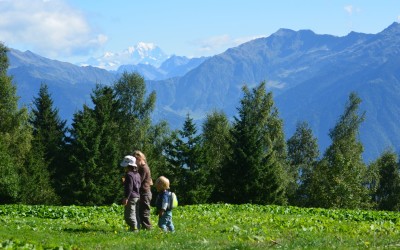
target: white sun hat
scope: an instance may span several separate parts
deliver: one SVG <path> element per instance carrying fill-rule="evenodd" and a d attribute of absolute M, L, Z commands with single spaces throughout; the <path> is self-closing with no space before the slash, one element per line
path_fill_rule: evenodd
<path fill-rule="evenodd" d="M 130 155 L 126 155 L 128 156 L 125 156 L 123 160 L 120 164 L 121 168 L 122 167 L 132 166 L 137 167 L 136 160 L 136 158 Z"/>

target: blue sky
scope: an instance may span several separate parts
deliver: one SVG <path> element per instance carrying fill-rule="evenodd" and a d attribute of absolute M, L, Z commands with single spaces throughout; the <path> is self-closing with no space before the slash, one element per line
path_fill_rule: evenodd
<path fill-rule="evenodd" d="M 400 0 L 345 0 L 275 0 L 142 0 L 0 0 L 0 39 L 6 46 L 24 51 L 28 50 L 49 58 L 74 63 L 93 57 L 98 57 L 107 52 L 120 52 L 140 42 L 153 43 L 160 47 L 165 53 L 191 57 L 208 56 L 224 52 L 227 49 L 256 38 L 269 36 L 280 28 L 286 28 L 294 30 L 309 29 L 318 34 L 329 34 L 337 36 L 344 36 L 352 31 L 367 33 L 378 33 L 394 22 L 400 22 Z"/>

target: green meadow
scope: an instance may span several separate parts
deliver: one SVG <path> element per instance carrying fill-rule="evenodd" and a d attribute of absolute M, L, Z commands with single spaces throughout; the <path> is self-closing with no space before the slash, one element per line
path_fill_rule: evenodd
<path fill-rule="evenodd" d="M 400 248 L 400 214 L 395 212 L 355 210 L 342 210 L 292 207 L 288 206 L 266 206 L 246 204 L 242 205 L 218 204 L 200 205 L 181 206 L 173 210 L 173 219 L 176 229 L 176 233 L 163 233 L 156 227 L 152 230 L 135 233 L 129 232 L 123 219 L 123 207 L 119 205 L 86 207 L 80 206 L 50 206 L 0 205 L 0 248 L 7 249 L 275 249 L 353 249 Z M 152 216 L 154 225 L 156 225 L 156 216 Z"/>

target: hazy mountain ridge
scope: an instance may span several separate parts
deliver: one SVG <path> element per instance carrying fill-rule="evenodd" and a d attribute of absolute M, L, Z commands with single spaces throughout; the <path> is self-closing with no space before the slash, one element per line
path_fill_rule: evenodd
<path fill-rule="evenodd" d="M 230 115 L 235 114 L 235 108 L 242 93 L 240 89 L 243 84 L 253 86 L 265 80 L 270 90 L 274 91 L 276 96 L 308 79 L 314 75 L 320 73 L 322 68 L 331 63 L 327 58 L 340 52 L 332 52 L 334 47 L 339 47 L 343 42 L 340 38 L 327 35 L 317 35 L 310 31 L 302 31 L 296 32 L 291 30 L 282 29 L 267 38 L 260 38 L 230 49 L 223 53 L 207 60 L 194 70 L 182 77 L 175 79 L 177 91 L 181 90 L 185 92 L 176 94 L 181 97 L 172 103 L 159 100 L 165 105 L 169 105 L 173 110 L 177 110 L 181 107 L 187 107 L 186 102 L 193 112 L 202 111 L 204 107 L 204 101 L 212 95 L 211 104 L 226 110 L 227 106 Z M 360 39 L 345 39 L 351 41 L 351 44 L 357 43 Z M 156 85 L 163 87 L 162 81 Z"/>
<path fill-rule="evenodd" d="M 168 72 L 179 71 L 179 65 L 186 67 L 186 72 L 181 76 L 171 73 L 172 78 L 157 81 L 147 80 L 148 92 L 153 90 L 157 91 L 157 106 L 153 116 L 155 120 L 166 119 L 173 128 L 180 128 L 187 113 L 200 122 L 207 113 L 215 109 L 222 110 L 231 118 L 235 115 L 242 95 L 242 87 L 244 83 L 251 87 L 265 80 L 269 91 L 273 91 L 275 101 L 283 121 L 287 139 L 293 134 L 297 121 L 309 121 L 323 151 L 330 143 L 328 132 L 335 124 L 342 112 L 350 92 L 355 91 L 362 99 L 361 111 L 366 110 L 366 121 L 362 124 L 360 136 L 365 148 L 364 158 L 368 161 L 375 158 L 387 147 L 394 147 L 398 153 L 400 149 L 400 86 L 400 24 L 394 23 L 378 34 L 367 34 L 352 32 L 345 36 L 319 35 L 309 30 L 296 31 L 285 29 L 280 29 L 269 37 L 257 39 L 228 50 L 220 54 L 203 60 L 188 70 L 188 59 L 177 57 L 166 61 L 156 69 L 164 71 L 159 77 Z M 9 72 L 13 75 L 23 102 L 28 103 L 37 93 L 40 80 L 48 83 L 56 104 L 64 118 L 71 119 L 73 111 L 64 109 L 73 107 L 80 109 L 82 103 L 90 103 L 90 91 L 96 82 L 111 84 L 119 75 L 114 73 L 92 67 L 78 67 L 71 64 L 49 60 L 26 53 L 20 57 L 14 56 Z M 156 74 L 151 67 L 136 65 L 149 73 Z"/>
<path fill-rule="evenodd" d="M 29 105 L 37 95 L 41 84 L 45 83 L 49 86 L 49 90 L 52 94 L 55 106 L 59 109 L 60 114 L 62 118 L 71 121 L 73 113 L 82 108 L 83 104 L 91 104 L 90 95 L 96 84 L 112 85 L 124 71 L 131 72 L 136 72 L 142 75 L 146 79 L 151 79 L 148 74 L 157 74 L 158 69 L 149 64 L 143 64 L 133 65 L 134 69 L 130 68 L 116 72 L 90 66 L 78 66 L 70 63 L 53 60 L 46 58 L 28 51 L 23 52 L 10 48 L 8 55 L 10 63 L 8 73 L 13 76 L 14 80 L 18 87 L 17 90 L 21 103 Z M 172 57 L 163 62 L 170 66 L 165 66 L 161 65 L 165 70 L 157 75 L 157 79 L 164 79 L 171 75 L 184 74 L 205 60 L 205 58 L 194 58 L 190 59 L 185 57 Z M 176 63 L 176 58 L 181 58 L 185 61 Z"/>
<path fill-rule="evenodd" d="M 118 68 L 117 73 L 130 72 L 136 72 L 142 75 L 145 79 L 150 80 L 162 80 L 174 77 L 179 77 L 185 75 L 189 71 L 195 68 L 207 59 L 207 57 L 193 58 L 190 59 L 186 57 L 182 56 L 177 56 L 173 55 L 167 59 L 158 67 L 156 67 L 150 64 L 142 64 L 142 63 L 135 65 L 122 65 Z"/>
<path fill-rule="evenodd" d="M 305 120 L 309 121 L 323 148 L 329 145 L 328 133 L 343 110 L 347 97 L 352 90 L 362 98 L 361 111 L 366 111 L 366 119 L 360 129 L 360 136 L 365 148 L 365 160 L 373 160 L 385 149 L 391 147 L 399 152 L 400 138 L 400 126 L 394 124 L 400 119 L 400 79 L 399 68 L 400 28 L 399 24 L 395 23 L 376 35 L 367 35 L 352 33 L 345 37 L 349 40 L 357 38 L 342 48 L 348 41 L 340 45 L 340 50 L 326 58 L 326 62 L 319 62 L 325 65 L 316 76 L 305 81 L 276 98 L 279 107 L 283 118 L 286 122 L 287 133 L 291 134 L 289 128 L 293 128 L 295 122 L 299 120 Z"/>
<path fill-rule="evenodd" d="M 181 117 L 175 124 L 182 124 L 184 115 L 188 113 L 199 119 L 212 109 L 224 110 L 230 118 L 235 114 L 242 93 L 240 89 L 243 84 L 253 86 L 263 81 L 267 81 L 268 91 L 274 91 L 274 97 L 284 123 L 287 137 L 292 136 L 297 122 L 306 121 L 310 123 L 323 151 L 330 143 L 328 132 L 335 124 L 343 110 L 350 92 L 357 92 L 363 100 L 361 107 L 366 113 L 366 120 L 361 127 L 360 136 L 365 148 L 365 160 L 375 159 L 385 148 L 392 147 L 399 151 L 400 139 L 400 131 L 396 123 L 400 118 L 400 80 L 399 73 L 400 25 L 396 22 L 383 31 L 375 35 L 352 32 L 343 37 L 327 35 L 318 35 L 308 30 L 296 31 L 281 29 L 269 37 L 257 39 L 228 50 L 207 60 L 198 67 L 182 77 L 168 80 L 168 85 L 166 81 L 148 82 L 159 93 L 166 93 L 158 102 L 158 106 L 165 111 L 159 114 L 166 119 L 172 113 Z M 165 91 L 167 84 L 170 91 Z"/>
<path fill-rule="evenodd" d="M 90 104 L 90 94 L 96 83 L 103 84 L 112 84 L 117 78 L 117 76 L 105 70 L 90 66 L 84 67 L 80 67 L 73 64 L 48 59 L 35 54 L 29 51 L 23 52 L 11 48 L 8 54 L 10 65 L 8 72 L 13 77 L 13 81 L 17 84 L 17 94 L 21 97 L 20 102 L 24 104 L 29 105 L 38 94 L 41 83 L 47 84 L 54 100 L 55 107 L 57 107 L 62 118 L 70 121 L 74 112 L 82 108 L 83 104 Z"/>

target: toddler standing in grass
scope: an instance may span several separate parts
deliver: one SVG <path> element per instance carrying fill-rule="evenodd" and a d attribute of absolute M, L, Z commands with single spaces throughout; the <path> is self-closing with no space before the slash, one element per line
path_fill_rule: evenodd
<path fill-rule="evenodd" d="M 137 218 L 139 205 L 138 201 L 140 197 L 139 191 L 141 184 L 141 180 L 140 175 L 138 172 L 138 168 L 136 162 L 136 158 L 130 155 L 126 155 L 120 165 L 125 168 L 124 187 L 124 198 L 122 202 L 124 206 L 124 218 L 126 222 L 130 227 L 130 231 L 138 231 L 138 224 L 139 222 Z"/>
<path fill-rule="evenodd" d="M 158 226 L 165 232 L 174 232 L 175 230 L 172 219 L 172 211 L 169 205 L 170 204 L 170 200 L 169 189 L 170 184 L 169 180 L 165 177 L 164 176 L 160 176 L 156 181 L 155 185 L 158 192 L 158 195 L 156 200 L 156 204 L 157 212 L 159 217 L 158 222 Z"/>

